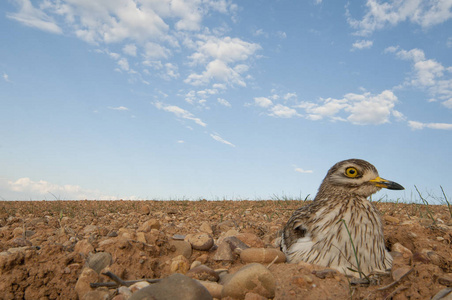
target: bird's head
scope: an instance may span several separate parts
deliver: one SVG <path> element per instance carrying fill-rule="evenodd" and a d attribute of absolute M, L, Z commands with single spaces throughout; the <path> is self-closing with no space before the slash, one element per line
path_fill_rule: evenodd
<path fill-rule="evenodd" d="M 405 188 L 397 183 L 379 177 L 378 171 L 373 165 L 366 161 L 359 159 L 349 159 L 336 163 L 328 172 L 319 189 L 319 191 L 325 191 L 330 189 L 334 189 L 339 192 L 351 193 L 367 197 L 378 191 L 382 188 L 385 188 L 395 190 L 402 190 Z"/>

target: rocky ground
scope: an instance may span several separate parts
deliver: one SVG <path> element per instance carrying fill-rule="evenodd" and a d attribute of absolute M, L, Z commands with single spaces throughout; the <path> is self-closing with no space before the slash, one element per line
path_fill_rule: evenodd
<path fill-rule="evenodd" d="M 367 284 L 355 278 L 348 278 L 332 270 L 313 265 L 284 263 L 285 257 L 274 245 L 279 231 L 296 208 L 305 204 L 301 201 L 204 201 L 62 201 L 0 202 L 0 299 L 159 299 L 159 293 L 172 293 L 175 299 L 260 299 L 410 299 L 449 299 L 452 282 L 452 225 L 451 214 L 447 206 L 428 206 L 417 204 L 375 203 L 382 215 L 387 247 L 393 252 L 394 266 L 391 273 L 372 277 Z"/>

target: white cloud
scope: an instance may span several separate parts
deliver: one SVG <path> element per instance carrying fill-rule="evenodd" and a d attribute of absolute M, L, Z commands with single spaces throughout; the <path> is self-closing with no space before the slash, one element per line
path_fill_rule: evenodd
<path fill-rule="evenodd" d="M 228 107 L 232 107 L 231 106 L 230 102 L 229 102 L 226 100 L 222 98 L 219 98 L 217 99 L 218 103 L 219 103 L 224 106 Z"/>
<path fill-rule="evenodd" d="M 319 120 L 327 117 L 333 120 L 347 121 L 358 125 L 381 124 L 389 122 L 391 114 L 399 120 L 403 115 L 394 109 L 397 98 L 392 91 L 386 90 L 376 96 L 368 92 L 361 94 L 350 93 L 345 95 L 343 99 L 332 99 L 334 98 L 320 99 L 318 103 L 310 102 L 301 102 L 297 107 L 304 109 L 309 120 Z"/>
<path fill-rule="evenodd" d="M 42 180 L 34 181 L 27 177 L 23 177 L 13 181 L 10 180 L 6 182 L 6 188 L 13 192 L 22 194 L 29 198 L 52 197 L 56 197 L 60 200 L 79 200 L 84 199 L 107 200 L 114 200 L 118 199 L 117 197 L 106 195 L 97 190 L 84 189 L 77 185 L 59 185 Z M 139 199 L 133 195 L 129 197 L 125 199 Z"/>
<path fill-rule="evenodd" d="M 412 62 L 412 74 L 405 81 L 405 86 L 410 86 L 427 89 L 430 95 L 434 97 L 428 101 L 430 102 L 435 102 L 436 98 L 443 101 L 442 104 L 448 108 L 452 108 L 452 67 L 445 67 L 440 63 L 433 59 L 427 59 L 424 52 L 420 49 L 413 49 L 408 51 L 393 46 L 385 49 L 385 52 L 390 53 L 394 53 L 398 58 Z"/>
<path fill-rule="evenodd" d="M 378 0 L 367 0 L 366 6 L 367 10 L 365 14 L 361 20 L 352 19 L 347 9 L 348 22 L 351 27 L 357 30 L 355 34 L 363 36 L 367 36 L 378 30 L 382 29 L 388 26 L 394 26 L 405 21 L 409 21 L 420 26 L 425 29 L 435 25 L 440 24 L 452 18 L 452 14 L 451 10 L 452 4 L 451 0 L 421 0 L 401 1 L 395 0 L 382 2 Z"/>
<path fill-rule="evenodd" d="M 255 105 L 261 107 L 265 108 L 269 107 L 273 105 L 273 102 L 269 99 L 265 97 L 255 97 L 254 100 Z"/>
<path fill-rule="evenodd" d="M 261 48 L 258 44 L 249 43 L 237 38 L 226 37 L 220 38 L 212 36 L 199 35 L 199 39 L 196 44 L 197 50 L 190 58 L 192 66 L 205 66 L 205 70 L 201 73 L 192 73 L 186 78 L 185 82 L 194 86 L 209 84 L 212 80 L 216 83 L 226 83 L 230 85 L 234 85 L 247 86 L 241 74 L 248 71 L 248 66 L 242 62 L 247 60 L 254 55 L 255 52 Z"/>
<path fill-rule="evenodd" d="M 3 78 L 6 82 L 11 82 L 10 78 L 9 80 L 9 75 L 5 73 L 4 72 L 2 76 Z"/>
<path fill-rule="evenodd" d="M 420 130 L 426 128 L 434 129 L 447 130 L 452 130 L 452 124 L 448 123 L 423 123 L 415 121 L 408 121 L 408 125 L 414 130 Z"/>
<path fill-rule="evenodd" d="M 133 56 L 135 57 L 137 54 L 137 48 L 135 44 L 128 44 L 124 46 L 122 50 L 123 50 L 124 53 L 128 55 Z"/>
<path fill-rule="evenodd" d="M 195 117 L 192 113 L 177 106 L 171 105 L 164 105 L 163 103 L 159 102 L 155 102 L 154 105 L 158 109 L 173 113 L 174 114 L 179 118 L 190 120 L 203 127 L 207 126 L 206 122 L 205 124 L 201 119 Z"/>
<path fill-rule="evenodd" d="M 313 171 L 311 170 L 305 170 L 301 168 L 296 167 L 294 170 L 295 172 L 304 173 L 313 173 Z"/>
<path fill-rule="evenodd" d="M 20 7 L 19 12 L 15 13 L 8 13 L 7 16 L 9 18 L 17 21 L 27 26 L 36 28 L 45 31 L 57 34 L 61 34 L 62 30 L 51 17 L 47 15 L 44 11 L 34 7 L 30 0 L 16 0 L 16 4 Z"/>
<path fill-rule="evenodd" d="M 109 109 L 121 111 L 126 111 L 130 110 L 128 108 L 123 106 L 118 106 L 120 107 L 109 107 Z"/>
<path fill-rule="evenodd" d="M 359 50 L 371 48 L 373 44 L 373 41 L 369 40 L 359 40 L 352 44 L 353 49 L 357 49 Z"/>
<path fill-rule="evenodd" d="M 285 106 L 281 104 L 277 104 L 271 108 L 270 111 L 269 115 L 271 116 L 283 118 L 288 118 L 301 116 L 295 109 Z"/>
<path fill-rule="evenodd" d="M 210 134 L 211 137 L 215 140 L 224 144 L 228 145 L 232 147 L 235 147 L 235 145 L 219 136 L 218 134 Z"/>

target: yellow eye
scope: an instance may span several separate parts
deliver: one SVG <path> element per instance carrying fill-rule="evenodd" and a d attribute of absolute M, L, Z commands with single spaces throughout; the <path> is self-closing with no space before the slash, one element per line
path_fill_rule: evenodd
<path fill-rule="evenodd" d="M 357 169 L 353 167 L 350 167 L 345 170 L 345 174 L 347 177 L 354 178 L 358 176 L 358 171 Z"/>

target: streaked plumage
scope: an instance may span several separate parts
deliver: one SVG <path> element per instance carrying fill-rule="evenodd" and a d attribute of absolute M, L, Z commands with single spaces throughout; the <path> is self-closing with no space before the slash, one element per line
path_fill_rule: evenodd
<path fill-rule="evenodd" d="M 402 190 L 404 188 L 399 184 L 380 178 L 376 169 L 373 165 L 363 160 L 355 159 L 338 162 L 330 169 L 325 177 L 313 202 L 296 210 L 287 223 L 282 233 L 281 248 L 286 255 L 288 262 L 296 263 L 302 261 L 334 268 L 343 273 L 357 275 L 347 268 L 358 269 L 351 241 L 343 221 L 344 220 L 350 232 L 351 238 L 354 244 L 362 272 L 367 275 L 374 271 L 384 271 L 392 267 L 392 257 L 385 248 L 382 222 L 376 209 L 367 198 L 382 188 Z"/>

